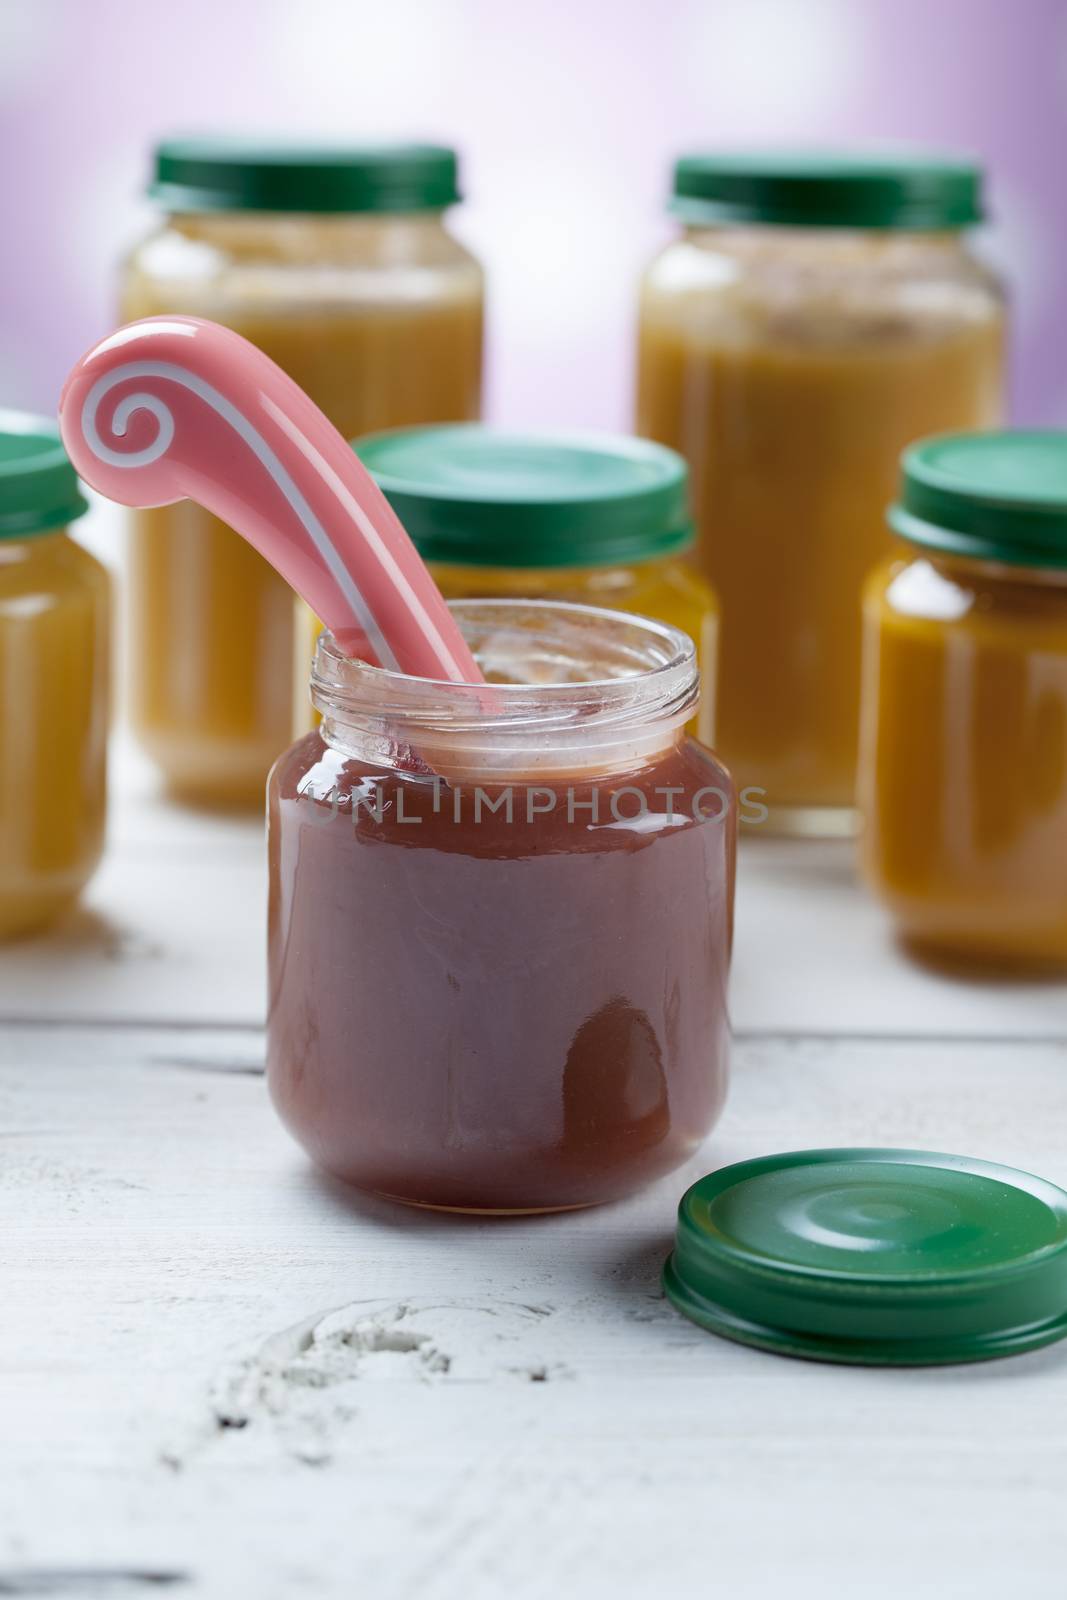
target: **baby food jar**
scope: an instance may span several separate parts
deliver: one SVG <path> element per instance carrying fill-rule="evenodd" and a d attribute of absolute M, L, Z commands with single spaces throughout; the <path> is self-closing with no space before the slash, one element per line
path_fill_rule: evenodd
<path fill-rule="evenodd" d="M 772 831 L 842 833 L 853 827 L 860 674 L 860 594 L 867 572 L 889 552 L 883 512 L 892 496 L 899 453 L 916 436 L 951 428 L 994 425 L 1000 413 L 1004 314 L 997 282 L 968 252 L 962 231 L 981 219 L 980 173 L 966 164 L 918 160 L 715 155 L 685 157 L 676 164 L 674 208 L 685 230 L 651 265 L 641 296 L 637 431 L 683 451 L 692 468 L 701 565 L 722 603 L 717 744 L 740 787 L 763 787 Z"/>
<path fill-rule="evenodd" d="M 450 149 L 416 146 L 300 150 L 218 141 L 169 141 L 158 148 L 152 196 L 169 215 L 163 227 L 134 251 L 126 266 L 121 308 L 126 319 L 171 311 L 205 316 L 236 329 L 278 362 L 346 436 L 413 422 L 473 419 L 480 408 L 483 290 L 481 268 L 444 226 L 443 211 L 458 199 L 456 157 Z M 207 800 L 261 803 L 266 770 L 292 735 L 292 592 L 256 551 L 208 512 L 187 501 L 135 514 L 130 567 L 130 707 L 133 726 L 174 790 Z"/>
<path fill-rule="evenodd" d="M 919 443 L 904 455 L 900 500 L 890 513 L 890 526 L 914 548 L 870 578 L 865 599 L 865 655 L 860 794 L 865 823 L 862 850 L 866 874 L 905 938 L 920 951 L 1004 965 L 1067 967 L 1067 434 L 1018 432 L 946 436 Z"/>
<path fill-rule="evenodd" d="M 602 435 L 515 435 L 468 425 L 399 430 L 356 441 L 357 453 L 378 482 L 433 573 L 446 599 L 487 598 L 561 599 L 646 615 L 680 629 L 694 639 L 701 678 L 697 734 L 713 744 L 718 606 L 710 586 L 681 559 L 693 544 L 686 463 L 674 452 L 646 441 Z M 299 602 L 297 669 L 303 707 L 307 706 L 306 680 L 319 625 L 306 606 Z M 307 730 L 309 713 L 303 710 L 297 731 Z"/>
<path fill-rule="evenodd" d="M 109 701 L 108 652 L 109 582 L 98 560 L 70 539 L 66 527 L 88 509 L 54 426 L 43 419 L 0 411 L 0 701 L 5 709 L 0 728 L 0 938 L 25 933 L 45 926 L 71 905 L 94 871 L 103 848 L 106 801 L 106 749 Z"/>
<path fill-rule="evenodd" d="M 727 990 L 736 810 L 729 779 L 710 754 L 684 733 L 699 691 L 694 646 L 681 632 L 643 618 L 557 602 L 459 601 L 452 606 L 490 687 L 411 679 L 342 657 L 327 633 L 318 642 L 311 687 L 324 721 L 279 759 L 268 786 L 270 872 L 268 1074 L 274 1101 L 292 1132 L 321 1166 L 361 1188 L 418 1205 L 484 1212 L 538 1211 L 583 1206 L 620 1197 L 688 1158 L 716 1120 L 726 1087 Z"/>

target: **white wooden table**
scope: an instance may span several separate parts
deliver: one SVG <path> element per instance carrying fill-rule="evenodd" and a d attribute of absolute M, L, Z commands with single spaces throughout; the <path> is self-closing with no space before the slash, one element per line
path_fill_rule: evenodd
<path fill-rule="evenodd" d="M 331 1597 L 415 1600 L 686 1595 L 746 1597 L 1063 1597 L 1067 1592 L 1067 1345 L 982 1367 L 871 1372 L 786 1361 L 716 1340 L 683 1320 L 662 1300 L 657 1283 L 678 1197 L 692 1178 L 728 1160 L 807 1145 L 885 1143 L 953 1150 L 1013 1163 L 1067 1183 L 1067 989 L 1057 985 L 985 986 L 921 974 L 896 953 L 879 914 L 851 883 L 848 850 L 754 842 L 743 852 L 733 1007 L 737 1038 L 726 1118 L 696 1162 L 627 1204 L 556 1218 L 485 1223 L 389 1207 L 318 1179 L 273 1117 L 262 1078 L 264 876 L 260 825 L 168 809 L 123 760 L 108 858 L 81 911 L 62 933 L 0 953 L 0 1595 L 252 1600 Z"/>

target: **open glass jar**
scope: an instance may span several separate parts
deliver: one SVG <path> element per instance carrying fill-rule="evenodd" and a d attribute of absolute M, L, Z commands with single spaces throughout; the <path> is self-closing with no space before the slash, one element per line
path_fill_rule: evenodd
<path fill-rule="evenodd" d="M 158 150 L 152 197 L 168 214 L 166 222 L 132 252 L 125 265 L 121 313 L 130 319 L 171 312 L 207 317 L 235 329 L 270 356 L 307 392 L 345 437 L 412 423 L 476 418 L 480 410 L 483 286 L 481 267 L 445 226 L 444 211 L 459 199 L 456 154 L 448 148 L 400 145 L 347 148 L 270 147 L 223 139 L 166 141 Z M 175 791 L 200 800 L 261 804 L 266 772 L 292 735 L 292 591 L 256 550 L 218 519 L 188 500 L 178 504 L 133 513 L 130 558 L 130 714 L 136 733 Z"/>
<path fill-rule="evenodd" d="M 347 659 L 324 634 L 317 647 L 311 688 L 323 722 L 279 759 L 268 786 L 270 868 L 268 1074 L 274 1100 L 286 1124 L 318 1163 L 345 1181 L 394 1199 L 446 1209 L 498 1212 L 564 1209 L 615 1199 L 680 1164 L 697 1148 L 718 1115 L 726 1087 L 728 983 L 736 808 L 729 777 L 708 752 L 684 733 L 699 691 L 693 643 L 670 626 L 578 605 L 497 600 L 452 605 L 490 687 L 411 679 Z"/>
<path fill-rule="evenodd" d="M 1067 434 L 1018 432 L 948 436 L 916 444 L 904 456 L 900 501 L 890 512 L 890 525 L 912 548 L 870 578 L 865 597 L 865 656 L 860 793 L 865 825 L 862 846 L 865 874 L 907 942 L 921 954 L 988 965 L 1067 968 Z"/>
<path fill-rule="evenodd" d="M 860 595 L 865 577 L 891 550 L 883 513 L 894 491 L 899 453 L 913 439 L 944 429 L 994 426 L 1000 417 L 1004 311 L 997 281 L 969 251 L 964 230 L 981 219 L 980 172 L 968 164 L 899 157 L 687 156 L 676 165 L 674 207 L 685 229 L 649 266 L 641 294 L 637 431 L 680 450 L 690 463 L 699 539 L 697 562 L 719 595 L 722 608 L 716 743 L 740 787 L 763 788 L 771 832 L 842 833 L 853 828 L 860 685 Z"/>

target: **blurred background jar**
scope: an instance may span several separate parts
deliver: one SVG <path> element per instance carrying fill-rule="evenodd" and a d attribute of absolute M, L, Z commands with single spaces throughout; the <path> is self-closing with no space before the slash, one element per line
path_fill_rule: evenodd
<path fill-rule="evenodd" d="M 888 515 L 891 526 L 912 548 L 871 576 L 866 593 L 860 795 L 864 821 L 862 852 L 865 875 L 907 941 L 923 953 L 1008 966 L 1067 966 L 1067 433 L 1011 432 L 949 436 L 922 442 L 905 452 L 899 501 Z"/>
<path fill-rule="evenodd" d="M 711 155 L 682 157 L 675 170 L 673 209 L 685 226 L 648 269 L 641 292 L 637 431 L 683 451 L 692 469 L 701 569 L 716 588 L 723 608 L 717 746 L 739 785 L 764 788 L 771 831 L 841 834 L 853 828 L 860 670 L 860 597 L 864 578 L 890 547 L 883 515 L 894 489 L 899 453 L 915 437 L 946 429 L 997 424 L 1001 415 L 1004 318 L 1002 295 L 993 277 L 969 252 L 962 232 L 981 219 L 980 172 L 966 163 L 933 160 Z"/>
<path fill-rule="evenodd" d="M 168 216 L 161 228 L 133 251 L 126 264 L 121 309 L 126 320 L 170 311 L 205 316 L 234 328 L 273 358 L 318 404 L 346 437 L 416 422 L 472 419 L 481 411 L 483 280 L 479 265 L 444 225 L 444 211 L 459 199 L 455 152 L 432 146 L 300 149 L 200 140 L 164 142 L 158 149 L 151 195 Z M 174 790 L 196 800 L 260 804 L 268 767 L 292 737 L 292 592 L 259 554 L 224 524 L 189 502 L 134 514 L 130 558 L 130 713 L 135 732 Z"/>
<path fill-rule="evenodd" d="M 0 938 L 32 932 L 49 924 L 73 903 L 98 864 L 104 843 L 106 800 L 106 754 L 109 702 L 109 580 L 102 565 L 68 536 L 68 525 L 88 509 L 54 426 L 44 419 L 0 411 L 0 757 Z"/>
<path fill-rule="evenodd" d="M 569 601 L 646 616 L 684 631 L 696 645 L 700 677 L 699 711 L 690 730 L 710 746 L 713 742 L 718 605 L 710 585 L 683 559 L 694 543 L 686 463 L 677 453 L 644 440 L 596 434 L 512 434 L 468 424 L 399 430 L 358 440 L 356 448 L 425 559 L 446 599 L 521 599 Z M 298 601 L 295 671 L 300 684 L 296 732 L 308 731 L 315 717 L 307 697 L 306 682 L 320 625 L 307 606 Z"/>

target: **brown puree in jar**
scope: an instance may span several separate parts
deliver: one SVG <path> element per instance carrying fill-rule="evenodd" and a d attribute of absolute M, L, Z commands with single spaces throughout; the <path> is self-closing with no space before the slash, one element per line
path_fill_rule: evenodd
<path fill-rule="evenodd" d="M 269 1082 L 280 1115 L 314 1160 L 338 1177 L 383 1195 L 429 1206 L 488 1211 L 559 1209 L 615 1199 L 679 1165 L 695 1150 L 720 1112 L 727 1074 L 727 982 L 733 877 L 734 817 L 730 780 L 712 756 L 677 728 L 635 769 L 530 775 L 507 782 L 433 778 L 409 750 L 401 766 L 375 765 L 308 734 L 280 760 L 270 784 L 270 959 Z"/>

